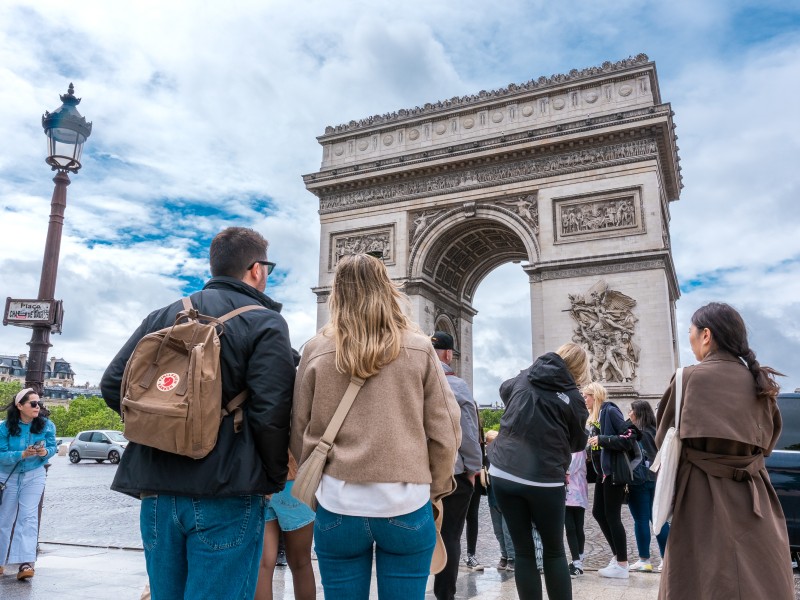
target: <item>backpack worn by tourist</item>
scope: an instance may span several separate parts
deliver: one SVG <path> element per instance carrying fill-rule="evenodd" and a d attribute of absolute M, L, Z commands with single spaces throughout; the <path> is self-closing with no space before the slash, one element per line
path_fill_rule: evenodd
<path fill-rule="evenodd" d="M 229 414 L 234 414 L 234 430 L 240 432 L 243 420 L 242 405 L 247 397 L 247 391 L 242 391 L 222 408 L 222 392 L 220 368 L 220 332 L 225 322 L 245 312 L 265 308 L 258 305 L 243 306 L 218 318 L 199 314 L 188 298 L 182 298 L 183 310 L 179 312 L 172 326 L 146 335 L 139 341 L 126 365 L 122 381 L 121 415 L 125 426 L 124 435 L 130 441 L 168 452 L 199 459 L 209 454 L 216 444 L 222 418 Z"/>

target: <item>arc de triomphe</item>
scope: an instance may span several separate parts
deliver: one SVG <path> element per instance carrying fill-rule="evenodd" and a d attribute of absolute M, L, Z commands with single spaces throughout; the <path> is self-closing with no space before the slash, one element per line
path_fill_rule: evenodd
<path fill-rule="evenodd" d="M 472 377 L 472 303 L 477 286 L 490 271 L 507 262 L 521 263 L 529 278 L 533 353 L 535 357 L 571 339 L 584 345 L 592 355 L 595 372 L 617 398 L 658 398 L 678 364 L 674 306 L 679 293 L 670 247 L 669 203 L 678 199 L 682 185 L 671 106 L 661 100 L 655 64 L 643 54 L 621 61 L 461 97 L 326 128 L 319 141 L 324 151 L 320 171 L 304 176 L 305 187 L 319 198 L 321 229 L 320 278 L 316 289 L 319 327 L 328 320 L 327 300 L 337 259 L 350 252 L 380 251 L 392 277 L 405 285 L 414 318 L 427 333 L 440 329 L 453 334 L 462 353 L 457 371 L 470 382 Z"/>

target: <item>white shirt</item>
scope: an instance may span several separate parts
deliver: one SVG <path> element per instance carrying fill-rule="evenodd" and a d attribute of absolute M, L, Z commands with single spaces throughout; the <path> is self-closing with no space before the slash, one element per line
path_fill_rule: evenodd
<path fill-rule="evenodd" d="M 323 474 L 316 496 L 318 502 L 328 511 L 342 515 L 379 518 L 388 518 L 410 513 L 423 507 L 430 499 L 430 484 L 396 483 L 355 483 L 343 481 L 326 474 Z"/>

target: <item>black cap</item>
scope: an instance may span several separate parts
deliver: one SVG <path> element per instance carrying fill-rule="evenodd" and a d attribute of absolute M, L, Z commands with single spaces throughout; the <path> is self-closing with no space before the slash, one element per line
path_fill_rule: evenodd
<path fill-rule="evenodd" d="M 436 331 L 431 338 L 434 349 L 445 350 L 454 350 L 454 342 L 453 337 L 449 334 L 445 332 L 441 331 Z"/>

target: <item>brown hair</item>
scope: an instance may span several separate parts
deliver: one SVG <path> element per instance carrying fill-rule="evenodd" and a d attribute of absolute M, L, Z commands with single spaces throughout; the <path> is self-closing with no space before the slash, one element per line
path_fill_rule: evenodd
<path fill-rule="evenodd" d="M 712 302 L 698 309 L 691 318 L 691 322 L 698 330 L 707 329 L 711 330 L 712 340 L 717 348 L 740 358 L 745 362 L 755 380 L 758 398 L 765 400 L 777 396 L 781 388 L 774 377 L 785 375 L 769 367 L 760 365 L 756 358 L 756 354 L 749 346 L 746 326 L 739 312 L 726 303 Z"/>
<path fill-rule="evenodd" d="M 572 342 L 568 342 L 557 349 L 556 352 L 565 362 L 568 370 L 573 378 L 578 387 L 590 380 L 590 366 L 589 357 L 585 349 L 581 346 Z"/>
<path fill-rule="evenodd" d="M 212 241 L 210 248 L 210 269 L 212 276 L 226 276 L 241 279 L 250 265 L 257 261 L 266 259 L 268 244 L 267 240 L 259 233 L 252 229 L 240 227 L 229 227 L 217 234 Z"/>
<path fill-rule="evenodd" d="M 401 310 L 406 298 L 389 278 L 386 268 L 381 260 L 365 254 L 355 254 L 342 257 L 337 266 L 329 302 L 330 320 L 322 332 L 334 336 L 336 347 L 336 367 L 339 372 L 366 378 L 376 373 L 399 355 L 404 331 L 420 331 Z"/>

